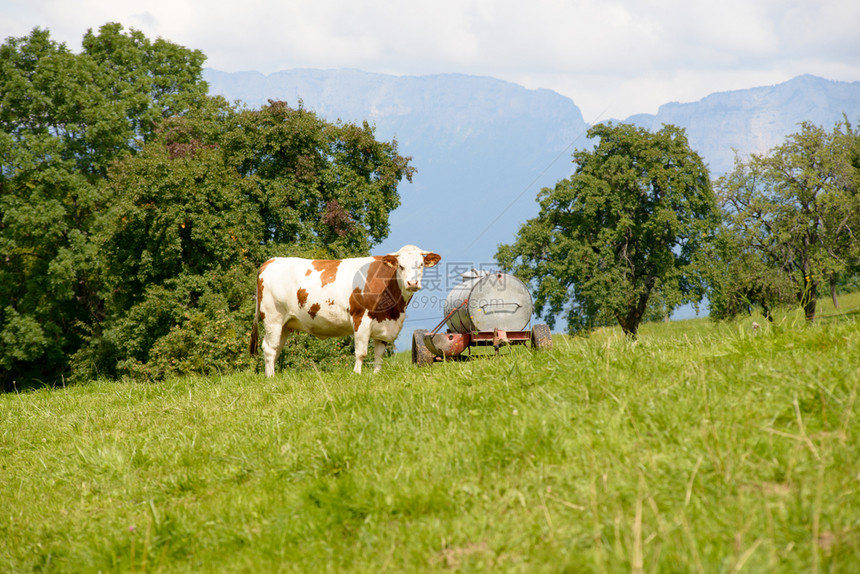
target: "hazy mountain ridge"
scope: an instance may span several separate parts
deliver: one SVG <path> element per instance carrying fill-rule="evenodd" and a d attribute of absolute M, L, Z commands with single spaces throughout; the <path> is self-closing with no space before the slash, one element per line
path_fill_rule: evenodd
<path fill-rule="evenodd" d="M 206 68 L 204 75 L 213 93 L 221 94 L 230 99 L 240 99 L 251 107 L 258 107 L 270 99 L 282 99 L 295 106 L 300 99 L 309 107 L 329 118 L 332 112 L 345 115 L 344 119 L 397 117 L 417 113 L 434 115 L 451 114 L 462 119 L 474 115 L 507 117 L 515 113 L 556 118 L 560 110 L 580 112 L 571 100 L 550 90 L 529 90 L 515 84 L 492 78 L 454 74 L 419 76 L 397 76 L 371 73 L 348 69 L 338 70 L 294 69 L 266 75 L 256 72 L 225 73 Z"/>
<path fill-rule="evenodd" d="M 743 90 L 714 93 L 697 102 L 685 103 L 672 102 L 661 106 L 656 115 L 638 115 L 628 120 L 652 130 L 664 124 L 672 124 L 686 128 L 691 144 L 708 162 L 712 175 L 716 176 L 732 169 L 736 149 L 743 156 L 753 153 L 764 153 L 783 142 L 786 136 L 798 132 L 803 120 L 830 129 L 846 115 L 853 124 L 860 118 L 860 82 L 837 82 L 809 75 L 804 75 L 780 84 Z"/>

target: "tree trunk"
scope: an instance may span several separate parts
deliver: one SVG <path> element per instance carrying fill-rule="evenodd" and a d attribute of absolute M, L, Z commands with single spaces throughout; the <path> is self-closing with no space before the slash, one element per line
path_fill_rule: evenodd
<path fill-rule="evenodd" d="M 628 307 L 626 316 L 616 315 L 623 332 L 629 337 L 634 339 L 637 337 L 638 327 L 645 313 L 650 292 L 657 278 L 650 278 L 636 300 Z"/>
<path fill-rule="evenodd" d="M 804 309 L 805 317 L 807 321 L 812 322 L 815 320 L 816 306 L 816 302 L 814 298 L 804 304 Z"/>
<path fill-rule="evenodd" d="M 836 278 L 835 274 L 830 274 L 830 292 L 833 303 L 835 309 L 839 309 L 836 289 Z"/>
<path fill-rule="evenodd" d="M 618 317 L 619 323 L 621 327 L 624 334 L 631 339 L 637 339 L 637 334 L 639 321 L 628 314 L 627 316 L 623 317 Z"/>
<path fill-rule="evenodd" d="M 807 280 L 806 284 L 806 288 L 801 298 L 801 304 L 804 311 L 806 320 L 810 322 L 814 321 L 816 309 L 817 291 L 817 283 L 812 280 Z"/>

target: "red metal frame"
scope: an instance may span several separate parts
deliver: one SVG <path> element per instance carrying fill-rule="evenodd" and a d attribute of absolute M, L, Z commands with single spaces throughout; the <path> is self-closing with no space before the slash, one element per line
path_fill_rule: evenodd
<path fill-rule="evenodd" d="M 497 353 L 502 344 L 525 344 L 531 338 L 531 331 L 507 331 L 495 329 L 491 332 L 451 333 L 453 332 L 441 333 L 431 332 L 424 335 L 425 346 L 436 356 L 449 358 L 456 357 L 472 346 L 493 346 Z"/>

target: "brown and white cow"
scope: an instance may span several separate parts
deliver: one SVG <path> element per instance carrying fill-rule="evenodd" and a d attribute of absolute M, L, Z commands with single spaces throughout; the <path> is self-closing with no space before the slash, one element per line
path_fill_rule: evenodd
<path fill-rule="evenodd" d="M 363 361 L 367 356 L 370 338 L 374 339 L 375 372 L 379 371 L 386 344 L 394 341 L 402 329 L 407 305 L 413 294 L 421 289 L 424 268 L 436 265 L 442 259 L 438 254 L 424 251 L 413 245 L 408 245 L 389 255 L 337 260 L 311 260 L 291 257 L 270 259 L 260 267 L 257 278 L 256 309 L 251 336 L 250 351 L 253 356 L 257 351 L 259 321 L 263 320 L 265 333 L 262 344 L 266 376 L 273 376 L 277 357 L 284 345 L 290 330 L 303 331 L 320 338 L 354 335 L 356 360 L 354 371 L 360 374 Z"/>

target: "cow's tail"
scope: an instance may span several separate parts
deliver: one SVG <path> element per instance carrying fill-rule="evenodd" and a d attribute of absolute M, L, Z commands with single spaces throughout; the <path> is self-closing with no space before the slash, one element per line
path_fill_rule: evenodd
<path fill-rule="evenodd" d="M 255 309 L 249 347 L 249 352 L 251 356 L 256 356 L 258 351 L 259 326 L 260 304 L 260 282 L 258 277 L 257 287 L 254 295 Z"/>
<path fill-rule="evenodd" d="M 249 348 L 249 352 L 251 356 L 256 356 L 258 349 L 258 314 L 255 313 L 251 334 Z"/>

